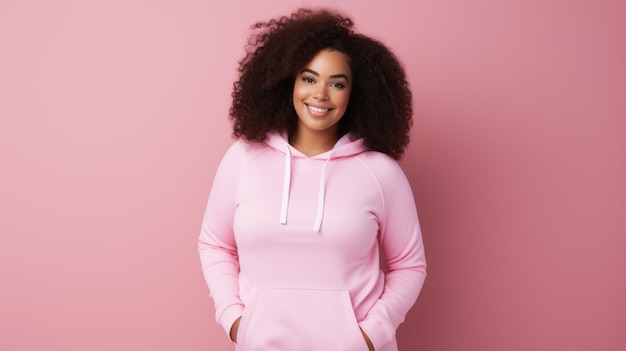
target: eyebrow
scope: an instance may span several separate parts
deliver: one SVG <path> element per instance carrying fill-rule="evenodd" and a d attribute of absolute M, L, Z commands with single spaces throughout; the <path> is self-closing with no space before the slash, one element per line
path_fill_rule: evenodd
<path fill-rule="evenodd" d="M 307 72 L 313 75 L 318 77 L 321 76 L 317 72 L 313 70 L 308 68 L 304 68 L 300 73 Z M 349 81 L 347 75 L 343 74 L 337 74 L 333 75 L 328 76 L 333 79 L 339 78 L 343 78 L 347 81 Z"/>

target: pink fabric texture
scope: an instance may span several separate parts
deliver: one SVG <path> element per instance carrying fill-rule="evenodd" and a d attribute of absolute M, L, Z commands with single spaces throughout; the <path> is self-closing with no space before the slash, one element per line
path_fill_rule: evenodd
<path fill-rule="evenodd" d="M 237 350 L 368 350 L 359 328 L 368 335 L 377 351 L 398 350 L 394 334 L 418 296 L 426 275 L 426 263 L 418 218 L 410 185 L 396 161 L 381 153 L 363 150 L 362 140 L 354 140 L 346 134 L 331 151 L 309 158 L 289 145 L 281 134 L 270 134 L 265 143 L 235 142 L 224 156 L 216 175 L 207 206 L 199 239 L 199 250 L 203 271 L 216 308 L 216 318 L 227 333 L 236 319 L 242 316 L 238 334 Z"/>

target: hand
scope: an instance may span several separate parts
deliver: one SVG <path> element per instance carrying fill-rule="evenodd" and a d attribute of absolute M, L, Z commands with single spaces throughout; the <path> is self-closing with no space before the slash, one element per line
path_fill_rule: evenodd
<path fill-rule="evenodd" d="M 230 336 L 231 340 L 235 343 L 237 342 L 237 338 L 238 330 L 241 318 L 240 316 L 233 324 L 230 330 Z"/>
<path fill-rule="evenodd" d="M 360 329 L 363 336 L 365 340 L 368 347 L 369 351 L 375 351 L 373 344 L 370 339 L 365 332 L 361 329 Z"/>

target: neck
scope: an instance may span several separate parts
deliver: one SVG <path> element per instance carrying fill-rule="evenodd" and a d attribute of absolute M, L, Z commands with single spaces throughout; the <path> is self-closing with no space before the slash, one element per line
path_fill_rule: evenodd
<path fill-rule="evenodd" d="M 304 133 L 296 131 L 289 139 L 289 142 L 293 147 L 309 157 L 321 154 L 332 149 L 340 137 L 335 133 L 322 132 L 318 133 Z"/>

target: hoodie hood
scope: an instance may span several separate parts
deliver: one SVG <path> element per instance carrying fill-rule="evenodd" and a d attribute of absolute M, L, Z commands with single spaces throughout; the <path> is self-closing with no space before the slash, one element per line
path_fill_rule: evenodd
<path fill-rule="evenodd" d="M 293 157 L 299 157 L 317 159 L 326 159 L 330 157 L 332 159 L 343 157 L 352 156 L 366 151 L 363 145 L 363 139 L 354 138 L 351 134 L 347 134 L 340 138 L 331 150 L 311 157 L 305 155 L 293 147 L 288 143 L 286 134 L 277 133 L 276 131 L 268 134 L 265 143 L 271 147 L 283 153 L 285 153 L 286 148 L 289 148 Z"/>
<path fill-rule="evenodd" d="M 347 134 L 340 138 L 331 150 L 311 157 L 307 156 L 289 144 L 287 140 L 286 134 L 274 133 L 269 133 L 265 143 L 269 146 L 285 155 L 283 190 L 281 206 L 281 211 L 279 220 L 281 224 L 286 225 L 288 217 L 289 197 L 291 181 L 291 158 L 305 158 L 321 160 L 325 160 L 319 183 L 317 214 L 314 221 L 313 230 L 316 232 L 320 232 L 323 219 L 327 175 L 330 167 L 331 160 L 344 157 L 354 156 L 365 151 L 363 144 L 363 139 L 356 139 L 351 134 Z"/>

